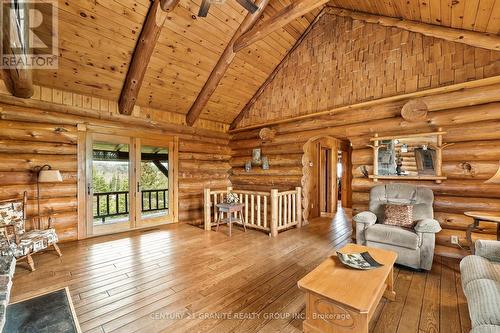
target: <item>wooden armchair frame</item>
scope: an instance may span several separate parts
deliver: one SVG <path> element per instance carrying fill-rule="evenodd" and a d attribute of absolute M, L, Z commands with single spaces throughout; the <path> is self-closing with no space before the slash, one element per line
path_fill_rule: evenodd
<path fill-rule="evenodd" d="M 38 215 L 27 218 L 26 210 L 28 199 L 27 192 L 24 192 L 22 202 L 23 212 L 23 220 L 25 233 L 35 230 L 47 230 L 53 227 L 53 218 L 49 215 Z M 31 249 L 25 256 L 16 257 L 17 262 L 25 259 L 31 271 L 35 271 L 35 267 L 32 255 L 36 253 L 40 253 L 48 251 L 51 246 L 60 258 L 62 255 L 56 241 L 42 250 L 34 252 Z M 4 236 L 8 242 L 14 241 L 16 245 L 19 245 L 21 241 L 21 236 L 16 231 L 15 225 L 9 225 L 4 227 L 7 231 Z M 0 201 L 0 204 L 18 202 L 22 200 L 19 199 L 13 199 L 9 200 Z"/>

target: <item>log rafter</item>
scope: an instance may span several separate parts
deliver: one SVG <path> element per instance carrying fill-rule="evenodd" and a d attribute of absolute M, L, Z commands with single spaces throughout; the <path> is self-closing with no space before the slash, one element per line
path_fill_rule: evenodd
<path fill-rule="evenodd" d="M 239 37 L 254 26 L 254 25 L 259 18 L 269 2 L 269 0 L 257 0 L 255 4 L 260 8 L 254 13 L 248 13 L 232 37 L 218 61 L 190 109 L 186 116 L 186 122 L 189 126 L 193 125 L 200 115 L 203 109 L 206 105 L 234 59 L 236 55 L 234 51 L 234 44 Z"/>
<path fill-rule="evenodd" d="M 3 43 L 2 56 L 9 57 L 23 58 L 25 63 L 27 62 L 28 43 L 27 39 L 29 29 L 27 20 L 20 18 L 29 11 L 30 7 L 29 3 L 25 2 L 20 2 L 15 7 L 13 2 L 11 10 L 14 12 L 15 21 L 6 17 L 11 13 L 4 8 L 3 15 L 3 23 L 2 32 Z M 26 64 L 20 64 L 15 67 L 2 69 L 2 76 L 6 87 L 13 96 L 23 98 L 29 98 L 34 94 L 32 69 Z"/>
<path fill-rule="evenodd" d="M 119 113 L 128 115 L 132 114 L 137 98 L 140 89 L 152 54 L 161 32 L 162 28 L 167 17 L 167 13 L 174 10 L 180 0 L 154 0 L 151 4 L 149 9 L 134 51 L 121 93 L 119 100 Z"/>
<path fill-rule="evenodd" d="M 277 30 L 283 27 L 292 21 L 327 3 L 330 0 L 298 0 L 287 6 L 262 23 L 254 27 L 239 37 L 234 46 L 234 51 L 237 52 Z"/>

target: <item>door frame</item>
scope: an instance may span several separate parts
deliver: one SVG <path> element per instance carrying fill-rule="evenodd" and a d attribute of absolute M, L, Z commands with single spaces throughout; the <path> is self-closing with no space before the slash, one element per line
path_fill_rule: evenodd
<path fill-rule="evenodd" d="M 179 175 L 179 140 L 178 136 L 149 132 L 145 129 L 141 130 L 102 126 L 81 123 L 77 125 L 78 135 L 77 157 L 78 165 L 78 174 L 77 178 L 78 196 L 78 239 L 84 239 L 109 234 L 104 232 L 93 236 L 88 227 L 88 214 L 89 198 L 87 186 L 88 172 L 92 170 L 91 159 L 87 159 L 87 152 L 92 151 L 92 141 L 87 138 L 94 134 L 128 137 L 133 141 L 133 139 L 154 140 L 158 140 L 158 142 L 168 143 L 172 149 L 169 153 L 169 163 L 171 163 L 172 172 L 169 178 L 169 214 L 172 218 L 168 218 L 166 222 L 148 225 L 131 225 L 129 229 L 122 231 L 129 231 L 139 229 L 144 229 L 172 223 L 178 223 L 179 219 L 179 209 L 178 205 L 179 195 L 178 179 Z M 130 202 L 136 204 L 136 189 L 130 197 L 135 199 Z M 130 186 L 131 191 L 136 188 L 136 183 L 133 188 Z M 134 151 L 136 154 L 136 147 L 131 147 Z M 129 168 L 135 172 L 135 167 Z"/>

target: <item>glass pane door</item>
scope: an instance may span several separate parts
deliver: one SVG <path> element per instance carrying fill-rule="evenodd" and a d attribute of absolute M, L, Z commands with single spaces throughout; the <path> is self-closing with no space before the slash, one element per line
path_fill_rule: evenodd
<path fill-rule="evenodd" d="M 169 192 L 170 194 L 170 148 L 169 144 L 161 144 L 146 140 L 140 140 L 140 164 L 137 172 L 139 184 L 140 193 L 138 193 L 138 201 L 137 206 L 140 207 L 140 214 L 138 211 L 138 217 L 139 224 L 157 224 L 170 222 L 170 211 L 169 207 L 170 199 Z"/>
<path fill-rule="evenodd" d="M 131 193 L 132 176 L 131 163 L 131 148 L 130 139 L 121 137 L 94 134 L 92 137 L 90 155 L 91 164 L 90 175 L 89 193 L 91 205 L 91 215 L 89 223 L 90 230 L 92 235 L 128 230 L 131 226 L 131 221 L 133 221 Z"/>

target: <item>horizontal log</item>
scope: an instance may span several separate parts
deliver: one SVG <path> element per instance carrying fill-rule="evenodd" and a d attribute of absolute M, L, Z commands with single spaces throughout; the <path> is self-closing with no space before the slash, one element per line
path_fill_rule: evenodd
<path fill-rule="evenodd" d="M 18 154 L 12 154 L 0 153 L 0 171 L 22 171 L 35 170 L 35 168 L 47 164 L 51 165 L 53 169 L 70 172 L 77 170 L 77 158 L 73 155 L 62 155 Z"/>
<path fill-rule="evenodd" d="M 243 148 L 233 147 L 232 152 L 232 157 L 241 157 L 243 156 L 251 158 L 252 154 L 252 148 L 261 148 L 262 156 L 273 155 L 299 154 L 303 154 L 303 149 L 304 143 L 300 143 L 294 142 L 295 143 L 273 146 L 266 146 L 260 147 L 260 145 L 256 145 L 251 148 Z"/>
<path fill-rule="evenodd" d="M 443 150 L 443 161 L 485 161 L 500 160 L 500 140 L 493 140 L 489 141 L 463 142 L 455 143 L 455 144 Z"/>
<path fill-rule="evenodd" d="M 201 137 L 208 139 L 217 138 L 228 140 L 230 136 L 226 133 L 202 128 L 190 127 L 184 125 L 172 124 L 169 120 L 153 119 L 149 118 L 144 114 L 143 118 L 121 115 L 115 112 L 91 110 L 80 107 L 57 104 L 40 100 L 32 99 L 21 99 L 10 96 L 0 95 L 0 106 L 3 108 L 0 111 L 0 119 L 13 120 L 20 121 L 75 125 L 82 123 L 93 124 L 110 128 L 117 128 L 122 129 L 126 127 L 143 132 L 148 131 L 165 135 L 178 135 L 180 138 L 197 140 Z"/>
<path fill-rule="evenodd" d="M 226 162 L 216 162 L 200 161 L 192 160 L 190 161 L 179 161 L 179 172 L 196 172 L 208 174 L 213 173 L 228 172 L 232 167 Z"/>
<path fill-rule="evenodd" d="M 218 154 L 229 155 L 231 154 L 231 150 L 229 147 L 206 143 L 198 141 L 180 140 L 179 145 L 179 152 L 205 153 L 214 154 Z"/>
<path fill-rule="evenodd" d="M 489 211 L 496 212 L 500 210 L 500 199 L 496 198 L 478 197 L 464 197 L 450 196 L 436 195 L 434 199 L 434 209 L 436 212 L 440 212 L 460 214 L 467 211 Z M 355 205 L 363 205 L 367 206 L 369 202 L 369 192 L 353 192 L 352 197 L 353 209 Z"/>
<path fill-rule="evenodd" d="M 455 230 L 443 229 L 442 231 L 436 234 L 436 244 L 451 247 L 455 247 L 457 246 L 451 243 L 451 236 L 457 236 L 459 241 L 460 246 L 467 247 L 468 243 L 466 239 L 466 232 L 461 230 Z M 496 240 L 496 236 L 495 234 L 473 233 L 471 238 L 474 242 L 479 239 L 492 240 Z"/>
<path fill-rule="evenodd" d="M 265 184 L 271 187 L 279 185 L 283 186 L 287 185 L 288 186 L 300 186 L 301 182 L 301 176 L 278 176 L 256 175 L 241 175 L 237 176 L 230 177 L 233 184 L 244 185 L 258 185 Z"/>
<path fill-rule="evenodd" d="M 231 155 L 220 154 L 198 153 L 184 152 L 180 152 L 179 155 L 179 160 L 188 160 L 209 161 L 222 161 L 226 162 L 230 160 L 231 159 Z"/>
<path fill-rule="evenodd" d="M 41 214 L 48 214 L 48 215 L 56 213 L 77 211 L 77 197 L 63 197 L 59 198 L 57 197 L 55 198 L 45 199 L 41 199 L 40 202 Z M 31 200 L 31 198 L 28 202 L 27 211 L 27 216 L 33 216 L 37 214 L 37 204 L 36 200 Z"/>
<path fill-rule="evenodd" d="M 46 198 L 61 197 L 76 197 L 77 193 L 77 185 L 74 183 L 58 183 L 54 184 L 40 184 L 40 197 L 46 199 Z M 29 198 L 36 198 L 37 196 L 36 187 L 35 183 L 30 185 L 8 185 L 0 187 L 0 200 L 6 200 L 12 198 L 21 198 L 24 192 L 27 192 Z"/>
<path fill-rule="evenodd" d="M 439 221 L 442 228 L 450 229 L 455 230 L 461 230 L 465 231 L 473 222 L 473 218 L 463 215 L 465 214 L 458 214 L 439 212 L 435 212 L 434 218 Z M 496 232 L 497 224 L 495 223 L 481 222 L 479 228 L 474 232 L 480 233 L 495 234 Z"/>
<path fill-rule="evenodd" d="M 462 180 L 486 180 L 492 177 L 498 169 L 499 162 L 497 160 L 487 161 L 467 161 L 443 161 L 442 167 L 443 175 L 449 179 Z M 363 165 L 353 165 L 352 172 L 353 178 L 366 178 L 362 172 L 363 168 L 367 170 L 368 174 L 373 174 L 373 166 L 368 164 Z"/>
<path fill-rule="evenodd" d="M 76 128 L 72 128 L 67 126 L 58 126 L 42 124 L 13 122 L 0 120 L 0 139 L 17 140 L 38 141 L 62 143 L 69 143 L 76 144 L 77 138 Z"/>
<path fill-rule="evenodd" d="M 471 197 L 477 197 L 500 198 L 500 186 L 493 184 L 486 184 L 481 180 L 448 180 L 444 181 L 440 184 L 434 183 L 436 182 L 408 181 L 403 179 L 399 180 L 380 180 L 375 183 L 372 179 L 362 178 L 354 178 L 352 181 L 352 191 L 357 192 L 369 192 L 374 186 L 393 183 L 404 183 L 431 189 L 435 195 L 437 195 Z"/>
<path fill-rule="evenodd" d="M 21 141 L 0 139 L 0 153 L 12 153 L 17 154 L 21 153 L 40 154 L 51 154 L 72 155 L 76 155 L 77 151 L 77 147 L 76 144 L 55 143 L 51 142 L 22 141 Z"/>
<path fill-rule="evenodd" d="M 265 155 L 268 159 L 271 167 L 290 166 L 302 166 L 302 158 L 303 154 L 282 154 L 278 155 Z M 230 161 L 231 167 L 244 167 L 247 161 L 251 161 L 251 156 L 239 156 L 237 157 L 233 157 Z"/>
<path fill-rule="evenodd" d="M 238 183 L 237 180 L 233 180 L 235 181 L 232 181 L 233 188 L 240 190 L 255 191 L 268 192 L 272 189 L 278 189 L 278 191 L 285 191 L 294 189 L 295 186 L 291 185 L 282 185 L 278 184 L 273 186 L 264 184 L 248 184 Z"/>
<path fill-rule="evenodd" d="M 224 188 L 228 186 L 231 184 L 229 180 L 206 180 L 202 182 L 196 181 L 197 182 L 192 182 L 188 180 L 184 179 L 183 180 L 179 180 L 179 191 L 192 190 L 202 191 L 205 188 Z"/>
<path fill-rule="evenodd" d="M 270 176 L 274 175 L 275 176 L 302 176 L 302 166 L 292 167 L 289 166 L 285 167 L 272 167 L 268 170 L 263 170 L 260 166 L 255 166 L 248 172 L 243 168 L 245 167 L 233 168 L 232 171 L 233 177 L 239 176 L 266 175 Z"/>

